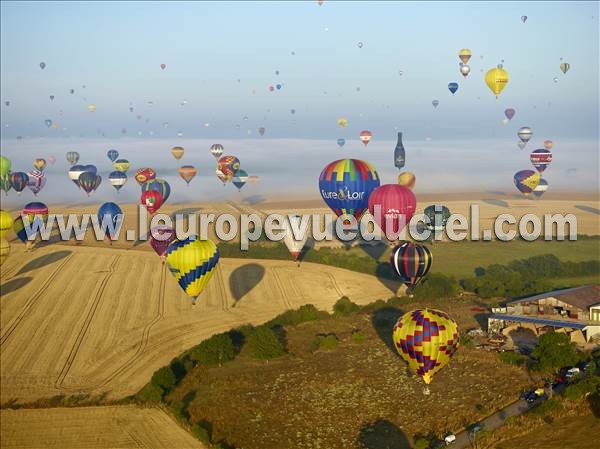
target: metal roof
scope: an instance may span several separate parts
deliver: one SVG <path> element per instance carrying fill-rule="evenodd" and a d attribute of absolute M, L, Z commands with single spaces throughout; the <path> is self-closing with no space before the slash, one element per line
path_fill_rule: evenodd
<path fill-rule="evenodd" d="M 600 304 L 600 285 L 587 285 L 578 287 L 552 291 L 541 294 L 519 299 L 517 300 L 511 301 L 507 304 L 516 304 L 522 302 L 526 302 L 553 297 L 563 302 L 582 309 L 588 309 L 595 305 Z"/>
<path fill-rule="evenodd" d="M 560 328 L 565 327 L 582 330 L 588 326 L 588 324 L 571 321 L 557 320 L 536 317 L 530 316 L 514 315 L 498 314 L 492 314 L 489 318 L 508 321 L 521 322 L 536 324 Z"/>

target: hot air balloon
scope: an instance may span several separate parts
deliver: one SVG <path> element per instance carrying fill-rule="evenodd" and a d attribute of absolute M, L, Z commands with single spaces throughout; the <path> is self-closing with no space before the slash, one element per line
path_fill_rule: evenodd
<path fill-rule="evenodd" d="M 7 158 L 3 156 L 0 156 L 0 177 L 6 177 L 8 174 L 10 170 L 11 166 L 11 161 Z"/>
<path fill-rule="evenodd" d="M 66 153 L 66 158 L 68 162 L 72 165 L 76 164 L 79 160 L 80 155 L 79 154 L 79 153 L 74 151 L 70 151 Z"/>
<path fill-rule="evenodd" d="M 431 205 L 425 208 L 424 215 L 429 219 L 429 223 L 425 226 L 431 231 L 440 232 L 445 228 L 447 222 L 451 215 L 450 210 L 446 206 L 435 204 L 437 205 Z"/>
<path fill-rule="evenodd" d="M 175 159 L 180 160 L 184 153 L 184 148 L 179 146 L 176 146 L 171 149 L 171 153 Z"/>
<path fill-rule="evenodd" d="M 5 194 L 8 195 L 8 191 L 12 188 L 10 181 L 10 179 L 8 175 L 4 176 L 0 176 L 0 190 L 6 191 L 5 192 Z"/>
<path fill-rule="evenodd" d="M 45 122 L 44 122 L 48 129 L 49 128 L 51 127 L 53 123 L 52 120 L 48 119 L 46 119 Z"/>
<path fill-rule="evenodd" d="M 10 245 L 8 241 L 4 238 L 0 238 L 0 266 L 2 266 L 7 259 L 10 253 Z"/>
<path fill-rule="evenodd" d="M 225 175 L 221 170 L 217 168 L 215 171 L 215 173 L 217 177 L 223 184 L 225 186 L 228 181 L 233 177 L 233 176 L 232 172 L 230 175 Z"/>
<path fill-rule="evenodd" d="M 44 62 L 40 62 L 39 65 L 42 70 L 45 69 L 46 65 L 46 63 Z"/>
<path fill-rule="evenodd" d="M 402 281 L 407 287 L 407 292 L 411 293 L 421 280 L 426 276 L 430 269 L 432 264 L 432 255 L 430 251 L 426 246 L 405 241 L 397 245 L 392 251 L 390 262 L 391 266 L 398 275 Z"/>
<path fill-rule="evenodd" d="M 222 155 L 224 151 L 224 149 L 223 145 L 219 144 L 214 144 L 210 147 L 210 151 L 214 158 L 218 160 Z"/>
<path fill-rule="evenodd" d="M 46 160 L 41 158 L 38 158 L 34 160 L 33 165 L 34 168 L 40 171 L 42 171 L 46 168 L 47 164 Z"/>
<path fill-rule="evenodd" d="M 163 196 L 159 191 L 153 190 L 142 191 L 141 198 L 141 203 L 147 210 L 150 214 L 154 214 L 155 212 L 159 210 L 163 203 Z"/>
<path fill-rule="evenodd" d="M 448 85 L 448 87 L 449 91 L 453 94 L 457 91 L 459 86 L 458 83 L 454 82 L 450 82 Z"/>
<path fill-rule="evenodd" d="M 355 159 L 340 159 L 332 162 L 325 167 L 319 176 L 319 187 L 321 195 L 325 202 L 337 216 L 352 215 L 358 220 L 368 208 L 369 195 L 380 185 L 379 175 L 373 166 L 366 162 Z"/>
<path fill-rule="evenodd" d="M 525 15 L 522 15 L 524 16 L 521 16 L 521 20 L 524 24 L 527 20 L 529 18 Z"/>
<path fill-rule="evenodd" d="M 550 140 L 546 140 L 545 139 L 544 144 L 545 149 L 550 150 L 553 148 L 553 142 Z"/>
<path fill-rule="evenodd" d="M 238 158 L 234 156 L 222 156 L 218 161 L 218 169 L 220 170 L 227 176 L 233 177 L 234 174 L 239 170 L 240 166 L 240 162 Z"/>
<path fill-rule="evenodd" d="M 162 196 L 162 204 L 166 203 L 170 195 L 170 185 L 165 180 L 158 178 L 153 179 L 155 180 L 147 181 L 146 183 L 142 184 L 141 188 L 142 192 L 153 190 L 159 192 Z"/>
<path fill-rule="evenodd" d="M 87 108 L 89 112 L 95 112 L 96 110 L 96 105 L 92 104 L 89 104 Z"/>
<path fill-rule="evenodd" d="M 166 262 L 170 271 L 175 277 L 183 291 L 193 299 L 192 303 L 195 304 L 197 298 L 204 289 L 215 271 L 220 257 L 218 249 L 214 242 L 210 240 L 200 240 L 194 235 L 182 240 L 175 240 L 168 246 L 166 254 Z"/>
<path fill-rule="evenodd" d="M 496 68 L 493 68 L 488 71 L 485 76 L 485 81 L 488 87 L 494 94 L 497 98 L 509 82 L 509 75 L 507 71 L 506 72 L 500 63 Z"/>
<path fill-rule="evenodd" d="M 469 75 L 471 70 L 469 65 L 465 64 L 462 64 L 460 67 L 460 72 L 465 78 Z"/>
<path fill-rule="evenodd" d="M 338 138 L 337 140 L 337 144 L 340 148 L 344 146 L 346 142 L 347 141 L 343 138 Z"/>
<path fill-rule="evenodd" d="M 516 113 L 515 109 L 511 108 L 507 108 L 504 112 L 505 116 L 508 120 L 512 120 L 512 119 Z"/>
<path fill-rule="evenodd" d="M 394 164 L 396 168 L 401 169 L 405 166 L 405 150 L 403 146 L 402 139 L 402 132 L 398 132 L 397 139 L 397 144 L 394 151 Z"/>
<path fill-rule="evenodd" d="M 444 312 L 433 309 L 423 309 L 406 312 L 398 321 L 394 327 L 392 337 L 393 342 L 401 357 L 407 362 L 410 369 L 424 380 L 427 386 L 435 374 L 447 365 L 459 346 L 459 333 L 457 323 Z M 429 390 L 425 388 L 424 393 L 428 394 Z"/>
<path fill-rule="evenodd" d="M 143 168 L 141 168 L 137 170 L 134 176 L 134 177 L 136 181 L 140 186 L 146 182 L 149 181 L 154 180 L 156 176 L 156 172 L 151 168 L 147 167 Z"/>
<path fill-rule="evenodd" d="M 119 153 L 118 151 L 114 149 L 110 149 L 107 153 L 107 156 L 111 162 L 115 162 L 117 159 L 119 155 Z"/>
<path fill-rule="evenodd" d="M 518 172 L 514 176 L 514 183 L 518 190 L 526 197 L 528 197 L 538 185 L 541 178 L 540 174 L 534 171 L 530 170 L 523 170 Z"/>
<path fill-rule="evenodd" d="M 409 188 L 394 184 L 387 184 L 374 189 L 369 198 L 368 203 L 369 211 L 378 225 L 389 240 L 395 240 L 399 234 L 409 222 L 416 210 L 417 201 L 415 196 Z"/>
<path fill-rule="evenodd" d="M 102 180 L 101 176 L 89 171 L 86 171 L 80 174 L 78 181 L 79 181 L 79 186 L 86 192 L 88 196 L 98 188 Z"/>
<path fill-rule="evenodd" d="M 518 131 L 517 135 L 522 142 L 526 143 L 531 139 L 533 135 L 532 131 L 530 127 L 521 127 Z"/>
<path fill-rule="evenodd" d="M 248 175 L 248 180 L 247 182 L 251 184 L 258 184 L 260 181 L 260 177 L 255 175 L 250 175 L 249 177 Z"/>
<path fill-rule="evenodd" d="M 79 187 L 80 187 L 79 182 L 79 176 L 86 171 L 84 166 L 80 165 L 75 165 L 73 166 L 72 166 L 68 173 L 69 178 Z"/>
<path fill-rule="evenodd" d="M 472 53 L 470 49 L 469 49 L 464 48 L 459 51 L 458 55 L 460 59 L 463 64 L 467 64 L 469 61 L 472 55 Z"/>
<path fill-rule="evenodd" d="M 190 181 L 196 176 L 197 172 L 196 168 L 190 165 L 186 165 L 179 168 L 179 174 L 182 179 L 189 185 Z"/>
<path fill-rule="evenodd" d="M 547 167 L 548 167 L 552 160 L 552 154 L 550 150 L 543 148 L 545 149 L 537 149 L 533 151 L 530 155 L 530 160 L 535 169 L 540 173 L 544 172 Z"/>
<path fill-rule="evenodd" d="M 13 219 L 10 213 L 0 209 L 0 238 L 4 238 L 7 236 L 8 232 L 13 226 Z"/>
<path fill-rule="evenodd" d="M 114 171 L 109 174 L 108 179 L 110 183 L 117 191 L 118 192 L 126 183 L 128 179 L 127 175 L 125 173 L 117 171 Z"/>
<path fill-rule="evenodd" d="M 125 173 L 130 167 L 130 164 L 128 160 L 124 159 L 117 159 L 113 164 L 114 169 L 121 172 Z"/>
<path fill-rule="evenodd" d="M 73 89 L 71 89 L 69 90 L 70 94 L 74 94 L 75 92 L 75 90 Z"/>
<path fill-rule="evenodd" d="M 294 260 L 299 263 L 299 259 L 303 249 L 306 244 L 308 236 L 307 237 L 307 232 L 302 233 L 300 225 L 301 221 L 301 215 L 289 215 L 284 225 L 285 233 L 283 241 Z M 293 229 L 300 231 L 300 235 L 297 236 L 298 238 L 294 235 Z"/>
<path fill-rule="evenodd" d="M 51 101 L 53 101 L 55 97 L 54 95 L 50 95 L 49 97 Z"/>
<path fill-rule="evenodd" d="M 35 196 L 42 190 L 46 183 L 46 178 L 43 172 L 35 169 L 27 172 L 28 180 L 27 185 L 32 192 L 33 192 Z"/>
<path fill-rule="evenodd" d="M 106 202 L 99 207 L 98 212 L 98 221 L 105 233 L 105 236 L 110 238 L 111 242 L 118 233 L 120 227 L 121 227 L 123 219 L 123 213 L 120 207 L 116 204 L 112 202 Z"/>
<path fill-rule="evenodd" d="M 358 42 L 357 44 L 358 48 L 362 48 L 364 44 L 362 43 L 364 42 Z"/>
<path fill-rule="evenodd" d="M 266 131 L 264 127 L 260 127 L 258 130 L 258 131 L 260 135 L 260 136 L 264 136 L 265 132 Z M 222 155 L 222 152 L 221 153 Z"/>
<path fill-rule="evenodd" d="M 372 134 L 371 132 L 367 130 L 363 130 L 360 134 L 360 140 L 366 147 L 372 138 Z"/>
<path fill-rule="evenodd" d="M 38 202 L 32 202 L 25 205 L 25 206 L 22 210 L 21 215 L 14 220 L 13 229 L 20 240 L 27 245 L 27 251 L 32 247 L 34 240 L 29 240 L 29 236 L 33 235 L 33 230 L 38 229 L 43 226 L 44 226 L 48 215 L 48 208 L 44 203 Z M 28 226 L 25 222 L 25 218 L 29 222 Z"/>
<path fill-rule="evenodd" d="M 10 101 L 5 101 L 5 104 L 7 107 L 10 106 Z"/>
<path fill-rule="evenodd" d="M 534 188 L 533 193 L 534 197 L 537 199 L 541 198 L 548 188 L 548 184 L 546 180 L 542 178 L 541 180 L 540 178 L 539 184 Z"/>
<path fill-rule="evenodd" d="M 166 64 L 162 63 L 161 65 L 160 63 L 160 67 L 163 71 L 166 67 Z"/>
<path fill-rule="evenodd" d="M 160 226 L 154 227 L 150 230 L 150 244 L 157 254 L 162 259 L 164 259 L 165 254 L 170 243 L 176 239 L 176 231 L 171 227 L 164 225 Z"/>
<path fill-rule="evenodd" d="M 401 172 L 398 176 L 398 185 L 406 187 L 412 190 L 414 187 L 416 180 L 416 179 L 415 175 L 411 172 L 406 171 L 408 172 Z"/>
<path fill-rule="evenodd" d="M 29 177 L 26 173 L 22 172 L 14 172 L 9 175 L 10 183 L 11 187 L 19 194 L 23 191 L 26 186 L 28 185 Z"/>
<path fill-rule="evenodd" d="M 343 128 L 347 126 L 348 122 L 347 118 L 341 117 L 337 119 L 337 124 L 341 127 Z"/>
<path fill-rule="evenodd" d="M 56 157 L 52 155 L 51 155 L 47 157 L 48 162 L 52 165 L 54 165 L 56 161 Z"/>
<path fill-rule="evenodd" d="M 246 183 L 248 179 L 248 175 L 246 171 L 241 169 L 238 169 L 235 173 L 232 179 L 232 183 L 237 187 L 240 192 L 242 188 Z"/>
<path fill-rule="evenodd" d="M 434 100 L 433 99 L 432 104 L 435 107 L 433 108 L 437 108 L 439 104 L 439 100 Z"/>
<path fill-rule="evenodd" d="M 561 63 L 560 66 L 560 68 L 564 75 L 570 68 L 570 64 L 568 63 Z"/>
<path fill-rule="evenodd" d="M 517 144 L 518 148 L 522 150 L 525 148 L 526 144 L 525 142 L 519 141 Z"/>

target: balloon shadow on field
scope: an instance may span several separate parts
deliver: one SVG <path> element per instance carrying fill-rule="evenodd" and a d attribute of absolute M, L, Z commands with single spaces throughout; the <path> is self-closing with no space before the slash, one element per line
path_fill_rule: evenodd
<path fill-rule="evenodd" d="M 203 209 L 200 207 L 192 207 L 190 208 L 184 208 L 176 210 L 171 213 L 170 217 L 173 222 L 175 222 L 177 214 L 178 215 L 188 215 L 193 214 Z"/>
<path fill-rule="evenodd" d="M 0 286 L 0 293 L 2 296 L 15 291 L 21 288 L 31 282 L 32 278 L 30 277 L 23 277 L 19 278 L 13 279 L 5 283 Z"/>
<path fill-rule="evenodd" d="M 262 195 L 252 195 L 242 199 L 242 203 L 251 205 L 258 204 L 262 203 L 266 201 L 266 197 Z"/>
<path fill-rule="evenodd" d="M 308 237 L 306 242 L 303 248 L 302 249 L 300 254 L 298 258 L 298 261 L 303 261 L 307 253 L 315 247 L 315 241 L 312 237 Z"/>
<path fill-rule="evenodd" d="M 503 196 L 506 195 L 506 192 L 490 190 L 485 192 L 491 194 L 495 195 L 499 195 Z"/>
<path fill-rule="evenodd" d="M 403 310 L 393 307 L 385 307 L 374 312 L 371 317 L 371 323 L 376 332 L 379 337 L 394 354 L 394 355 L 399 356 L 392 339 L 392 332 L 395 325 L 399 318 L 404 314 Z"/>
<path fill-rule="evenodd" d="M 70 255 L 73 252 L 69 250 L 63 250 L 44 255 L 32 260 L 20 269 L 17 275 L 25 273 L 49 265 L 58 261 Z"/>
<path fill-rule="evenodd" d="M 359 242 L 358 247 L 374 260 L 378 262 L 386 251 L 387 251 L 388 247 L 384 242 L 380 241 L 373 242 Z"/>
<path fill-rule="evenodd" d="M 402 283 L 395 274 L 392 270 L 391 266 L 389 262 L 377 262 L 377 266 L 375 271 L 375 275 L 381 284 L 382 284 L 388 289 L 395 295 L 402 284 Z"/>
<path fill-rule="evenodd" d="M 488 204 L 505 208 L 509 208 L 510 207 L 508 203 L 506 201 L 498 199 L 484 199 L 481 201 L 487 204 Z"/>
<path fill-rule="evenodd" d="M 574 207 L 585 212 L 588 212 L 596 215 L 600 215 L 600 209 L 584 205 L 577 205 Z"/>
<path fill-rule="evenodd" d="M 412 449 L 408 437 L 394 424 L 388 420 L 380 419 L 377 421 L 363 425 L 357 438 L 358 448 L 363 449 Z"/>
<path fill-rule="evenodd" d="M 229 286 L 235 301 L 234 308 L 241 299 L 260 283 L 265 274 L 265 268 L 261 265 L 254 263 L 250 263 L 237 268 L 229 275 Z"/>

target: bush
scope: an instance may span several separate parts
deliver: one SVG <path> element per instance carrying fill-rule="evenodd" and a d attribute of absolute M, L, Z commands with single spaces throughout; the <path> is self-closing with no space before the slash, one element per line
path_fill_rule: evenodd
<path fill-rule="evenodd" d="M 211 431 L 200 423 L 195 423 L 191 429 L 191 433 L 201 442 L 206 445 L 209 445 L 211 440 Z"/>
<path fill-rule="evenodd" d="M 378 301 L 372 302 L 362 307 L 361 311 L 369 313 L 377 311 L 382 309 L 388 306 L 387 302 L 381 299 L 376 300 Z"/>
<path fill-rule="evenodd" d="M 366 340 L 366 336 L 362 331 L 358 330 L 354 330 L 352 333 L 352 338 L 355 343 L 357 343 L 361 344 Z"/>
<path fill-rule="evenodd" d="M 460 345 L 470 349 L 472 349 L 475 347 L 475 343 L 472 337 L 466 334 L 460 336 Z"/>
<path fill-rule="evenodd" d="M 136 400 L 143 403 L 156 403 L 161 402 L 164 391 L 162 387 L 155 385 L 151 383 L 147 383 L 135 396 Z"/>
<path fill-rule="evenodd" d="M 187 406 L 181 401 L 174 401 L 169 407 L 175 418 L 182 422 L 187 422 L 189 418 L 189 414 L 187 411 Z"/>
<path fill-rule="evenodd" d="M 430 443 L 426 438 L 422 437 L 417 437 L 414 442 L 415 444 L 415 449 L 425 449 L 429 448 Z"/>
<path fill-rule="evenodd" d="M 284 326 L 294 326 L 306 322 L 320 320 L 330 316 L 327 312 L 319 310 L 312 304 L 306 304 L 295 310 L 289 310 L 283 313 L 266 323 L 269 328 L 277 325 Z"/>
<path fill-rule="evenodd" d="M 596 392 L 600 385 L 600 377 L 596 376 L 594 376 L 587 378 L 583 379 L 575 383 L 568 385 L 565 390 L 564 394 L 568 399 L 576 401 L 581 399 L 586 396 Z"/>
<path fill-rule="evenodd" d="M 165 366 L 156 371 L 153 375 L 151 379 L 151 383 L 155 386 L 159 387 L 163 390 L 163 394 L 167 394 L 176 384 L 176 377 L 172 370 L 171 370 L 170 366 Z"/>
<path fill-rule="evenodd" d="M 527 357 L 517 353 L 507 351 L 499 353 L 499 359 L 504 363 L 512 365 L 520 366 L 526 363 Z"/>
<path fill-rule="evenodd" d="M 267 360 L 282 356 L 285 352 L 284 348 L 276 334 L 271 328 L 263 325 L 256 328 L 254 330 L 248 337 L 248 345 L 253 356 L 258 359 Z"/>
<path fill-rule="evenodd" d="M 414 297 L 421 299 L 446 298 L 457 296 L 460 291 L 460 287 L 457 281 L 453 277 L 449 277 L 439 273 L 433 273 L 426 278 L 423 283 L 416 287 L 414 291 Z"/>
<path fill-rule="evenodd" d="M 536 416 L 543 417 L 556 412 L 560 411 L 563 407 L 559 400 L 555 398 L 551 398 L 546 401 L 539 403 L 529 410 L 529 413 Z"/>
<path fill-rule="evenodd" d="M 338 340 L 336 334 L 330 334 L 326 335 L 317 335 L 313 341 L 311 345 L 311 351 L 313 352 L 317 350 L 332 350 L 336 348 L 338 344 Z"/>
<path fill-rule="evenodd" d="M 540 336 L 537 346 L 533 350 L 532 355 L 536 360 L 535 369 L 542 371 L 555 371 L 561 368 L 574 365 L 580 360 L 580 356 L 577 351 L 575 344 L 570 342 L 570 338 L 567 334 L 553 332 L 549 332 Z"/>
<path fill-rule="evenodd" d="M 360 310 L 360 306 L 354 303 L 346 296 L 342 296 L 333 306 L 334 314 L 344 316 L 351 314 Z"/>
<path fill-rule="evenodd" d="M 205 365 L 214 365 L 223 363 L 234 359 L 235 355 L 234 346 L 231 338 L 228 333 L 223 333 L 215 335 L 196 346 L 189 351 L 189 357 L 196 362 Z"/>

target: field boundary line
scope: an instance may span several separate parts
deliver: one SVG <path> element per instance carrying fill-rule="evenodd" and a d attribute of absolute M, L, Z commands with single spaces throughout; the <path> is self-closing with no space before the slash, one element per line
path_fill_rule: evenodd
<path fill-rule="evenodd" d="M 103 297 L 103 294 L 107 284 L 115 271 L 115 267 L 121 256 L 116 254 L 109 266 L 108 272 L 101 281 L 92 301 L 92 304 L 84 322 L 77 336 L 76 340 L 58 377 L 55 383 L 55 387 L 61 388 L 64 381 L 74 362 L 96 312 Z"/>
<path fill-rule="evenodd" d="M 34 294 L 30 297 L 14 320 L 8 325 L 7 329 L 0 338 L 0 348 L 3 348 L 8 339 L 26 316 L 28 315 L 31 308 L 38 300 L 64 266 L 69 262 L 73 254 L 69 254 L 53 271 L 46 279 Z"/>

